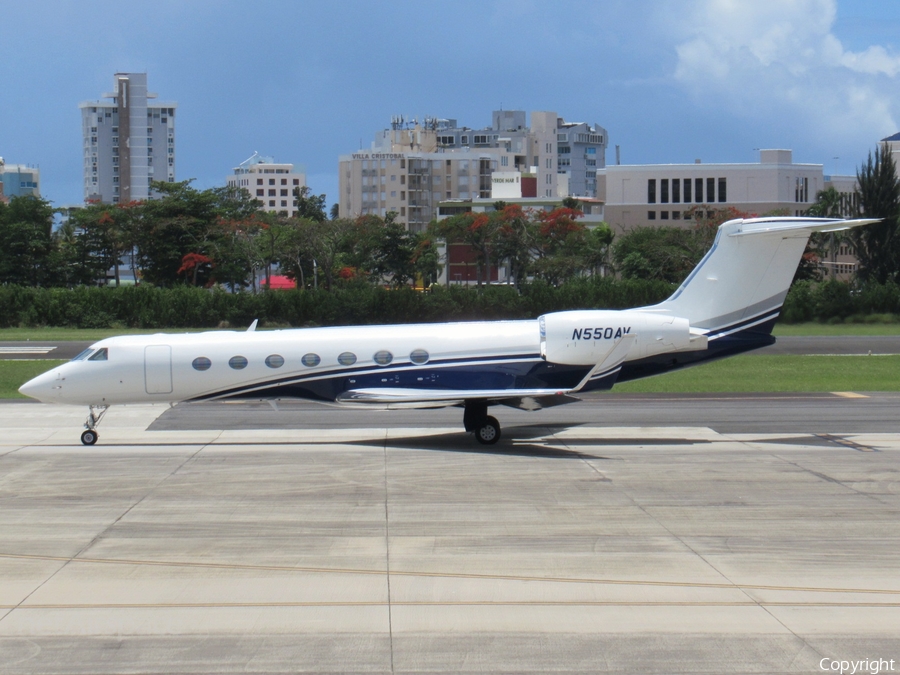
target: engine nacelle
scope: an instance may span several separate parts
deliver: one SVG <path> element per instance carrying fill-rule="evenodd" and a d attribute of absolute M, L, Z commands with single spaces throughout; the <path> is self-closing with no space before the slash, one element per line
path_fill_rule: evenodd
<path fill-rule="evenodd" d="M 692 334 L 688 319 L 661 314 L 631 310 L 580 310 L 550 313 L 539 317 L 542 357 L 549 362 L 570 365 L 596 365 L 604 360 L 623 336 L 631 336 L 634 341 L 627 358 L 631 360 L 668 352 L 701 350 L 707 347 L 707 337 L 699 333 Z"/>

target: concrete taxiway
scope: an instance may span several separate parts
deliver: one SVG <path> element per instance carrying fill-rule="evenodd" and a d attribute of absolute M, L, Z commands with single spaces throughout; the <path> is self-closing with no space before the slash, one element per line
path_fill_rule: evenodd
<path fill-rule="evenodd" d="M 102 426 L 99 446 L 79 445 L 82 409 L 27 403 L 0 405 L 0 673 L 229 672 L 513 672 L 753 673 L 818 672 L 822 659 L 900 659 L 900 395 L 846 393 L 779 397 L 594 397 L 583 403 L 531 414 L 499 408 L 505 439 L 487 449 L 459 431 L 460 410 L 381 413 L 286 405 L 278 413 L 257 404 L 112 408 Z M 269 415 L 282 420 L 263 430 L 250 422 Z"/>

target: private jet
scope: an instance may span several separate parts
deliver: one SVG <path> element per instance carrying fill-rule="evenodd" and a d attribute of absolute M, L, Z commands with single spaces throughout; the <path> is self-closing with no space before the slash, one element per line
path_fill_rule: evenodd
<path fill-rule="evenodd" d="M 73 359 L 25 383 L 18 391 L 41 402 L 86 405 L 89 409 L 81 440 L 87 446 L 98 442 L 97 427 L 110 406 L 121 404 L 170 403 L 234 399 L 271 400 L 300 398 L 348 406 L 379 406 L 385 408 L 429 408 L 453 406 L 463 407 L 463 426 L 482 444 L 495 444 L 502 434 L 499 422 L 487 411 L 498 404 L 533 411 L 576 401 L 581 393 L 612 388 L 615 383 L 659 374 L 773 344 L 771 332 L 811 233 L 845 230 L 877 221 L 777 217 L 730 220 L 720 226 L 711 249 L 670 298 L 656 305 L 625 310 L 587 309 L 547 313 L 533 320 L 310 328 L 262 331 L 220 331 L 186 334 L 125 335 L 101 340 Z"/>

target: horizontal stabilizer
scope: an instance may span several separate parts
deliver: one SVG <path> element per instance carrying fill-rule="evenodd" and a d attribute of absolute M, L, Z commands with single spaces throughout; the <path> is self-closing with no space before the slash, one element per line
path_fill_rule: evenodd
<path fill-rule="evenodd" d="M 787 233 L 791 231 L 820 232 L 831 232 L 847 230 L 859 226 L 879 222 L 881 219 L 863 219 L 849 220 L 799 217 L 795 218 L 784 217 L 776 218 L 756 218 L 742 221 L 734 231 L 728 233 L 728 236 L 735 237 L 771 233 Z"/>

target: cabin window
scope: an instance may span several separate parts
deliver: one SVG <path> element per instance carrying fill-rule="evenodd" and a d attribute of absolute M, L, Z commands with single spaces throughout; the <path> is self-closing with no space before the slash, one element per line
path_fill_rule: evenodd
<path fill-rule="evenodd" d="M 340 354 L 338 358 L 338 362 L 342 365 L 347 366 L 353 365 L 357 359 L 356 355 L 350 352 L 345 352 Z"/>
<path fill-rule="evenodd" d="M 232 369 L 239 370 L 247 367 L 248 363 L 247 357 L 240 356 L 233 356 L 229 361 L 229 365 Z"/>
<path fill-rule="evenodd" d="M 314 367 L 318 365 L 321 361 L 320 357 L 316 354 L 312 353 L 308 353 L 302 357 L 301 361 L 304 366 L 309 367 Z"/>
<path fill-rule="evenodd" d="M 417 349 L 412 351 L 410 355 L 410 359 L 413 363 L 418 364 L 424 364 L 428 362 L 429 358 L 428 352 L 422 349 Z"/>
<path fill-rule="evenodd" d="M 108 360 L 108 348 L 101 348 L 91 355 L 88 360 L 95 361 L 104 361 Z"/>
<path fill-rule="evenodd" d="M 281 355 L 274 354 L 266 357 L 265 362 L 266 365 L 271 368 L 281 368 L 284 364 L 284 359 Z"/>
<path fill-rule="evenodd" d="M 192 366 L 195 370 L 200 371 L 204 371 L 208 370 L 211 366 L 211 359 L 204 357 L 197 357 L 192 362 Z"/>
<path fill-rule="evenodd" d="M 375 362 L 379 365 L 385 366 L 391 363 L 393 359 L 393 355 L 389 351 L 381 350 L 376 353 L 373 358 Z"/>

